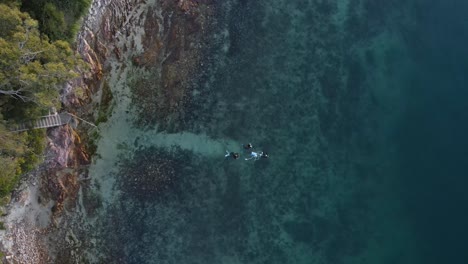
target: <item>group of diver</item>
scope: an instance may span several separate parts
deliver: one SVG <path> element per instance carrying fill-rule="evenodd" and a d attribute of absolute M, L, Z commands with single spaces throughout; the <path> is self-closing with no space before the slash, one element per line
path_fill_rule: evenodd
<path fill-rule="evenodd" d="M 247 160 L 258 160 L 262 158 L 267 158 L 269 157 L 267 152 L 262 151 L 258 152 L 253 151 L 253 146 L 251 143 L 247 143 L 249 144 L 242 145 L 243 148 L 246 153 L 248 153 L 249 157 L 244 159 Z M 236 159 L 240 158 L 240 154 L 237 152 L 229 152 L 227 149 L 226 151 L 225 158 L 229 158 Z"/>

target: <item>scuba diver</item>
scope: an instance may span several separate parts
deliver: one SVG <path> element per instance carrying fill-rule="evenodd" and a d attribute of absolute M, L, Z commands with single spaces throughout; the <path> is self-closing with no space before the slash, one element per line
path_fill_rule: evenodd
<path fill-rule="evenodd" d="M 245 158 L 245 160 L 251 160 L 251 159 L 255 160 L 255 161 L 260 159 L 261 158 L 268 158 L 269 156 L 267 152 L 259 152 L 261 153 L 254 152 L 252 151 L 249 158 Z"/>
<path fill-rule="evenodd" d="M 234 159 L 238 159 L 240 157 L 239 153 L 235 152 L 230 152 L 226 150 L 225 158 L 232 157 Z"/>
<path fill-rule="evenodd" d="M 245 150 L 249 150 L 253 148 L 253 145 L 250 143 L 243 145 L 243 147 Z"/>

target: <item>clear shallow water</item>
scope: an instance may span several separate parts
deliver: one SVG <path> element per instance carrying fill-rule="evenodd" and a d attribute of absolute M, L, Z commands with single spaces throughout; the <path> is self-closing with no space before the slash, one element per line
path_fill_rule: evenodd
<path fill-rule="evenodd" d="M 195 97 L 192 112 L 178 133 L 128 127 L 137 117 L 123 111 L 111 118 L 107 137 L 100 146 L 103 157 L 91 171 L 101 182 L 106 209 L 98 220 L 108 262 L 133 263 L 463 263 L 463 254 L 467 199 L 462 188 L 467 156 L 464 123 L 466 116 L 465 87 L 464 12 L 468 8 L 458 3 L 387 1 L 344 1 L 233 1 L 219 7 L 219 39 L 211 44 L 206 78 L 194 87 L 203 97 Z M 269 151 L 270 159 L 261 161 L 227 160 L 223 158 L 225 149 L 242 152 L 241 143 L 252 142 L 257 150 Z M 127 78 L 144 78 L 136 74 Z"/>

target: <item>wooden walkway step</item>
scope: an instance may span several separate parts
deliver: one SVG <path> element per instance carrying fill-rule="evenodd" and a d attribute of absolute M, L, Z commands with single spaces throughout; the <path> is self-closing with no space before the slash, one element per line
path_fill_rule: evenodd
<path fill-rule="evenodd" d="M 31 129 L 46 128 L 59 126 L 67 124 L 73 119 L 72 115 L 68 113 L 62 113 L 58 114 L 54 114 L 41 117 L 39 119 L 31 121 L 27 121 L 19 124 L 11 129 L 12 132 L 19 132 L 29 130 Z"/>

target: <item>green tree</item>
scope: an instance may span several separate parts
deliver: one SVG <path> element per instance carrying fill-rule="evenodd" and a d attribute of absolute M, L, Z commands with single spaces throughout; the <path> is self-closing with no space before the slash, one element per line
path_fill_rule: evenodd
<path fill-rule="evenodd" d="M 91 4 L 91 0 L 21 0 L 21 10 L 27 12 L 35 19 L 39 21 L 39 30 L 48 36 L 52 40 L 56 40 L 60 39 L 72 42 L 75 40 L 76 34 L 80 25 L 80 19 L 86 12 Z"/>
<path fill-rule="evenodd" d="M 50 41 L 48 37 L 40 32 L 38 28 L 38 22 L 19 10 L 19 2 L 12 0 L 0 0 L 0 194 L 0 198 L 10 193 L 17 183 L 21 174 L 30 170 L 39 162 L 45 146 L 45 130 L 35 130 L 19 133 L 12 133 L 8 131 L 6 117 L 10 122 L 37 117 L 46 107 L 59 106 L 58 92 L 60 85 L 71 78 L 75 77 L 75 68 L 84 66 L 81 60 L 77 58 L 67 42 L 62 40 Z M 53 7 L 49 7 L 50 13 L 55 11 L 59 14 L 55 19 L 59 22 L 54 26 L 59 26 L 61 19 L 60 13 Z"/>
<path fill-rule="evenodd" d="M 26 138 L 24 134 L 12 133 L 8 132 L 5 126 L 5 122 L 0 113 L 0 183 L 0 196 L 2 197 L 10 192 L 14 187 L 16 183 L 21 172 L 21 166 L 23 165 L 24 161 L 23 155 L 26 153 L 27 149 L 26 144 L 25 146 Z"/>
<path fill-rule="evenodd" d="M 50 106 L 58 104 L 58 85 L 75 76 L 74 70 L 77 60 L 67 42 L 58 40 L 51 43 L 46 36 L 41 35 L 38 29 L 38 23 L 34 20 L 26 13 L 21 12 L 17 7 L 0 4 L 0 23 L 1 27 L 0 36 L 0 83 L 0 95 L 7 96 L 27 102 L 31 101 L 43 106 Z"/>
<path fill-rule="evenodd" d="M 65 19 L 64 13 L 58 9 L 54 4 L 50 3 L 46 3 L 43 7 L 41 18 L 42 20 L 43 18 L 41 30 L 47 34 L 51 39 L 66 39 L 67 25 Z"/>

